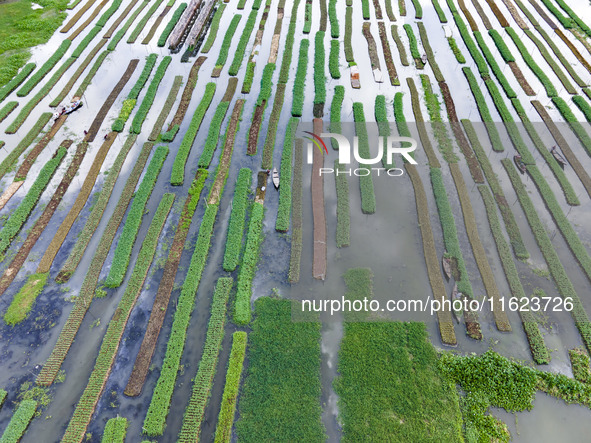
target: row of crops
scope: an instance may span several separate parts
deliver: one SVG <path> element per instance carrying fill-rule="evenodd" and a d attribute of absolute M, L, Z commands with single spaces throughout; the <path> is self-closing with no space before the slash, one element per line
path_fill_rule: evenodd
<path fill-rule="evenodd" d="M 312 166 L 305 162 L 306 147 L 297 126 L 314 118 L 313 133 L 340 132 L 342 120 L 353 122 L 362 159 L 371 159 L 373 121 L 380 136 L 418 134 L 422 149 L 414 154 L 420 165 L 390 164 L 384 152 L 381 166 L 403 168 L 412 186 L 420 247 L 434 299 L 449 299 L 449 288 L 441 269 L 441 254 L 453 264 L 452 280 L 461 296 L 473 301 L 483 295 L 494 309 L 483 312 L 440 310 L 436 316 L 441 343 L 455 346 L 523 329 L 535 364 L 551 363 L 540 318 L 525 311 L 513 316 L 500 310 L 505 285 L 516 299 L 535 298 L 527 279 L 532 272 L 524 262 L 539 249 L 557 294 L 573 304 L 572 316 L 584 347 L 570 353 L 575 381 L 535 373 L 522 375 L 542 390 L 565 400 L 587 404 L 591 338 L 588 315 L 571 267 L 591 281 L 591 261 L 584 235 L 568 213 L 580 217 L 591 183 L 586 170 L 591 143 L 583 118 L 590 120 L 589 66 L 584 64 L 589 27 L 563 0 L 545 0 L 533 7 L 517 0 L 468 6 L 462 2 L 385 1 L 386 15 L 379 1 L 328 1 L 152 2 L 77 4 L 61 32 L 66 36 L 42 62 L 28 64 L 0 90 L 0 123 L 8 136 L 0 176 L 6 183 L 0 205 L 10 217 L 0 221 L 1 295 L 8 304 L 2 318 L 15 335 L 32 327 L 50 306 L 64 312 L 51 332 L 38 368 L 29 371 L 34 388 L 61 394 L 71 385 L 57 383 L 81 353 L 79 342 L 89 335 L 85 326 L 99 315 L 103 322 L 83 385 L 71 387 L 72 409 L 62 412 L 48 432 L 64 441 L 78 442 L 97 431 L 105 442 L 157 437 L 190 441 L 212 437 L 215 441 L 322 440 L 331 434 L 320 398 L 328 392 L 339 396 L 339 434 L 346 439 L 422 439 L 435 429 L 449 442 L 461 439 L 462 417 L 479 434 L 506 441 L 508 429 L 491 430 L 475 396 L 460 409 L 455 383 L 470 388 L 474 382 L 461 372 L 464 360 L 445 359 L 444 378 L 424 325 L 363 322 L 345 315 L 336 377 L 326 382 L 320 321 L 293 323 L 291 315 L 300 305 L 263 292 L 258 280 L 272 279 L 282 295 L 287 284 L 309 284 L 309 261 L 314 279 L 325 280 L 337 268 L 332 253 L 347 254 L 359 240 L 354 221 L 363 216 L 369 226 L 382 215 L 381 184 L 369 174 L 337 174 L 327 193 L 319 169 L 327 165 L 342 173 L 348 167 L 314 151 Z M 19 397 L 11 384 L 8 394 L 0 395 L 7 424 L 1 441 L 18 441 L 27 429 L 35 436 L 57 406 Z M 113 81 L 86 121 L 79 112 L 53 119 L 44 107 L 57 107 L 73 94 L 85 100 L 98 92 L 103 77 Z M 344 273 L 347 299 L 372 298 L 373 271 L 357 268 Z M 268 272 L 270 245 L 282 244 L 283 274 Z M 568 160 L 564 170 L 549 149 L 545 127 Z M 55 295 L 68 282 L 76 293 L 71 307 Z M 279 193 L 271 192 L 270 169 L 280 172 Z M 511 157 L 518 154 L 528 175 L 520 176 Z M 505 406 L 487 391 L 487 406 Z M 34 262 L 33 273 L 20 272 L 27 260 Z M 504 368 L 506 361 L 488 357 L 492 366 Z M 449 27 L 451 35 L 435 26 L 434 20 Z M 420 409 L 406 398 L 423 398 Z M 325 194 L 334 198 L 334 208 L 325 203 Z M 547 35 L 548 25 L 563 43 Z M 384 359 L 398 371 L 384 371 Z M 397 410 L 396 421 L 382 419 Z M 438 420 L 426 425 L 425 414 Z M 555 235 L 566 245 L 560 251 Z"/>

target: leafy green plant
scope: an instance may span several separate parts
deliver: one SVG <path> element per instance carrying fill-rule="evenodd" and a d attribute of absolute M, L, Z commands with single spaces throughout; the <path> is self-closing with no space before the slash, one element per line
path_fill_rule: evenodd
<path fill-rule="evenodd" d="M 311 29 L 312 19 L 312 2 L 308 1 L 306 1 L 305 5 L 304 18 L 304 22 L 303 33 L 305 34 L 309 34 Z"/>
<path fill-rule="evenodd" d="M 347 175 L 343 173 L 335 175 L 335 179 L 337 200 L 337 206 L 336 210 L 337 214 L 336 239 L 337 248 L 345 247 L 350 245 L 350 213 L 349 190 L 349 185 Z M 341 171 L 343 169 L 341 164 L 335 159 L 335 170 Z"/>
<path fill-rule="evenodd" d="M 510 50 L 505 43 L 502 37 L 496 29 L 492 29 L 487 32 L 492 38 L 503 59 L 507 62 L 513 62 L 516 60 Z"/>
<path fill-rule="evenodd" d="M 552 99 L 553 103 L 559 111 L 564 119 L 569 125 L 585 149 L 588 155 L 591 156 L 591 139 L 586 131 L 583 126 L 572 112 L 568 104 L 560 97 L 553 97 Z"/>
<path fill-rule="evenodd" d="M 231 102 L 223 101 L 219 103 L 210 124 L 208 134 L 204 145 L 203 150 L 198 162 L 198 167 L 203 168 L 208 168 L 213 158 L 213 156 L 218 144 L 221 127 L 229 106 Z"/>
<path fill-rule="evenodd" d="M 289 69 L 290 69 L 293 51 L 295 28 L 296 30 L 297 16 L 297 9 L 301 0 L 294 0 L 292 3 L 292 9 L 290 22 L 287 34 L 285 38 L 285 43 L 279 77 L 279 83 L 284 84 L 288 82 L 289 76 Z"/>
<path fill-rule="evenodd" d="M 447 23 L 447 19 L 440 5 L 438 0 L 432 0 L 432 3 L 438 16 L 440 22 L 443 23 Z"/>
<path fill-rule="evenodd" d="M 458 13 L 453 13 L 454 20 L 462 38 L 466 46 L 478 68 L 480 75 L 488 75 L 489 72 L 487 64 L 470 35 L 470 33 L 467 28 L 461 17 Z"/>
<path fill-rule="evenodd" d="M 340 85 L 336 85 L 334 91 L 333 98 L 331 103 L 330 114 L 330 132 L 337 133 L 341 133 L 341 113 L 342 103 L 344 99 L 345 91 L 344 86 Z M 338 149 L 338 143 L 331 138 L 332 149 Z"/>
<path fill-rule="evenodd" d="M 579 109 L 584 115 L 587 121 L 591 123 L 591 106 L 583 97 L 579 95 L 575 95 L 574 97 L 573 95 L 572 101 L 576 104 Z"/>
<path fill-rule="evenodd" d="M 146 59 L 146 63 L 138 79 L 132 88 L 128 96 L 129 99 L 137 99 L 140 93 L 148 79 L 155 64 L 158 56 L 154 53 L 149 55 Z"/>
<path fill-rule="evenodd" d="M 571 361 L 572 369 L 573 374 L 574 378 L 580 382 L 587 384 L 591 384 L 591 376 L 590 359 L 589 355 L 585 349 L 577 348 L 569 350 L 569 356 Z"/>
<path fill-rule="evenodd" d="M 167 146 L 159 146 L 156 149 L 140 185 L 135 195 L 120 237 L 117 244 L 111 264 L 110 270 L 105 282 L 105 286 L 110 287 L 117 287 L 121 285 L 125 276 L 129 263 L 133 246 L 137 237 L 144 213 L 147 202 L 152 192 L 161 169 L 168 154 L 169 150 Z"/>
<path fill-rule="evenodd" d="M 117 417 L 108 420 L 102 437 L 101 443 L 124 443 L 127 431 L 128 423 L 127 419 L 123 417 Z"/>
<path fill-rule="evenodd" d="M 462 64 L 466 63 L 466 60 L 457 44 L 456 40 L 452 37 L 448 37 L 450 38 L 447 38 L 449 46 L 453 53 L 458 63 Z"/>
<path fill-rule="evenodd" d="M 0 439 L 0 443 L 11 443 L 20 441 L 35 413 L 37 408 L 37 402 L 33 400 L 23 400 L 19 405 L 3 433 Z"/>
<path fill-rule="evenodd" d="M 140 20 L 128 38 L 127 43 L 135 43 L 137 38 L 144 28 L 147 23 L 158 8 L 161 4 L 163 0 L 155 0 L 150 8 L 146 13 Z"/>
<path fill-rule="evenodd" d="M 7 325 L 14 325 L 20 323 L 27 317 L 36 298 L 42 291 L 47 280 L 48 274 L 45 273 L 41 274 L 36 273 L 29 276 L 27 283 L 14 297 L 10 305 L 4 315 L 4 320 Z"/>
<path fill-rule="evenodd" d="M 346 61 L 351 65 L 355 63 L 354 58 L 352 44 L 352 18 L 353 8 L 349 6 L 346 8 L 345 23 L 345 27 L 344 48 Z"/>
<path fill-rule="evenodd" d="M 242 17 L 241 15 L 235 14 L 230 23 L 227 30 L 225 35 L 220 49 L 218 53 L 218 57 L 216 63 L 216 68 L 221 69 L 225 64 L 227 60 L 231 44 L 232 44 L 232 39 L 236 31 L 236 29 Z M 254 27 L 254 20 L 252 24 Z M 249 24 L 247 21 L 247 27 Z M 256 13 L 254 17 L 256 18 Z"/>
<path fill-rule="evenodd" d="M 337 0 L 329 0 L 328 11 L 329 18 L 331 31 L 331 37 L 339 39 L 340 35 L 339 24 L 337 14 L 337 10 L 336 6 Z"/>
<path fill-rule="evenodd" d="M 258 261 L 260 245 L 262 241 L 262 232 L 264 213 L 263 203 L 255 202 L 252 208 L 244 252 L 237 280 L 237 290 L 235 300 L 235 305 L 233 319 L 234 323 L 241 325 L 246 325 L 250 323 L 251 317 L 250 301 L 252 293 L 252 282 Z"/>
<path fill-rule="evenodd" d="M 15 76 L 7 83 L 0 89 L 0 102 L 1 102 L 28 77 L 35 68 L 37 64 L 33 63 L 28 63 L 20 70 L 16 76 Z"/>
<path fill-rule="evenodd" d="M 363 19 L 365 20 L 369 20 L 370 18 L 370 13 L 369 0 L 362 0 L 362 11 Z"/>
<path fill-rule="evenodd" d="M 78 58 L 90 43 L 103 28 L 100 26 L 94 26 L 74 50 L 71 57 Z"/>
<path fill-rule="evenodd" d="M 565 28 L 570 30 L 573 26 L 573 21 L 569 18 L 565 17 L 553 3 L 549 0 L 541 0 L 547 8 L 557 19 L 563 26 Z"/>
<path fill-rule="evenodd" d="M 406 33 L 409 40 L 410 51 L 413 58 L 416 59 L 420 59 L 421 55 L 418 49 L 417 40 L 410 24 L 404 24 L 403 27 Z"/>
<path fill-rule="evenodd" d="M 231 432 L 234 420 L 240 382 L 243 369 L 247 343 L 247 333 L 243 331 L 237 331 L 233 333 L 232 346 L 229 359 L 220 411 L 218 415 L 218 420 L 215 435 L 215 443 L 229 443 L 231 440 Z"/>
<path fill-rule="evenodd" d="M 339 67 L 339 57 L 340 45 L 338 40 L 331 40 L 330 44 L 331 43 L 329 59 L 329 71 L 333 79 L 340 79 L 341 75 Z"/>
<path fill-rule="evenodd" d="M 187 3 L 181 3 L 175 11 L 163 31 L 158 40 L 157 45 L 160 47 L 164 47 L 168 38 L 182 15 L 187 6 Z M 219 25 L 221 14 L 225 8 L 225 4 L 222 4 L 216 12 L 212 21 L 208 37 L 203 47 L 202 52 L 208 52 L 213 44 Z"/>
<path fill-rule="evenodd" d="M 493 73 L 501 85 L 505 92 L 506 96 L 510 98 L 514 98 L 517 96 L 515 92 L 509 83 L 496 61 L 493 55 L 488 47 L 485 42 L 484 39 L 479 31 L 474 31 L 473 34 L 481 50 Z"/>
<path fill-rule="evenodd" d="M 301 117 L 302 115 L 305 96 L 304 97 L 308 60 L 309 40 L 303 38 L 300 44 L 298 64 L 293 89 L 293 97 L 291 114 L 295 117 Z"/>
<path fill-rule="evenodd" d="M 11 101 L 7 103 L 6 104 L 1 110 L 0 108 L 0 122 L 4 121 L 11 112 L 17 107 L 18 107 L 19 103 L 15 101 Z"/>
<path fill-rule="evenodd" d="M 382 163 L 384 167 L 388 169 L 395 166 L 387 163 L 387 138 L 391 133 L 387 114 L 386 105 L 386 100 L 384 95 L 377 95 L 375 99 L 374 114 L 377 124 L 378 124 L 379 136 L 383 137 L 383 146 L 384 144 Z"/>
<path fill-rule="evenodd" d="M 188 129 L 187 130 L 179 147 L 173 164 L 171 176 L 171 184 L 174 186 L 181 186 L 184 180 L 184 174 L 186 162 L 204 116 L 211 103 L 216 88 L 216 84 L 210 81 L 206 86 L 203 96 L 193 116 Z"/>

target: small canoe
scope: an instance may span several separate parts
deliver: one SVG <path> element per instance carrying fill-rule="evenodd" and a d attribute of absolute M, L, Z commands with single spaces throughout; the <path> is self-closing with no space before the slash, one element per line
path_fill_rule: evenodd
<path fill-rule="evenodd" d="M 550 152 L 553 156 L 555 160 L 559 163 L 559 164 L 563 170 L 567 163 L 566 160 L 558 150 L 556 146 L 553 146 L 550 150 Z"/>
<path fill-rule="evenodd" d="M 428 59 L 426 54 L 423 54 L 421 58 L 421 60 L 423 64 L 427 64 Z"/>
<path fill-rule="evenodd" d="M 356 89 L 360 89 L 360 82 L 359 71 L 358 66 L 354 65 L 350 67 L 351 82 L 351 86 Z"/>
<path fill-rule="evenodd" d="M 442 265 L 447 281 L 451 278 L 452 273 L 451 266 L 451 259 L 448 257 L 446 257 L 445 254 L 442 258 Z"/>
<path fill-rule="evenodd" d="M 457 286 L 457 282 L 455 285 L 454 283 L 454 287 L 452 291 L 452 301 L 459 298 L 458 294 L 459 294 Z"/>
<path fill-rule="evenodd" d="M 279 174 L 276 168 L 274 168 L 272 173 L 272 177 L 273 183 L 276 189 L 278 189 L 280 184 L 279 175 Z"/>
<path fill-rule="evenodd" d="M 78 100 L 76 101 L 74 101 L 68 105 L 64 108 L 63 113 L 67 115 L 75 111 L 81 107 L 82 107 L 83 104 L 82 101 Z"/>
<path fill-rule="evenodd" d="M 515 155 L 513 158 L 516 166 L 520 172 L 521 174 L 525 174 L 526 170 L 526 166 L 524 162 L 522 161 L 522 157 L 519 155 Z"/>

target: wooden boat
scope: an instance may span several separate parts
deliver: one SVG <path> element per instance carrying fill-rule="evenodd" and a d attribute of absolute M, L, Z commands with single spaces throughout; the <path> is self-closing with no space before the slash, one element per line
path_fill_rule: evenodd
<path fill-rule="evenodd" d="M 447 281 L 451 278 L 452 273 L 451 266 L 451 259 L 444 254 L 442 258 L 442 265 Z"/>
<path fill-rule="evenodd" d="M 423 54 L 421 58 L 421 60 L 423 64 L 427 64 L 428 59 L 426 54 Z"/>
<path fill-rule="evenodd" d="M 553 156 L 555 160 L 559 163 L 559 164 L 563 170 L 567 163 L 566 160 L 558 150 L 556 146 L 553 146 L 550 150 L 550 152 Z"/>
<path fill-rule="evenodd" d="M 522 157 L 519 155 L 515 155 L 513 158 L 516 166 L 520 172 L 521 174 L 525 174 L 526 170 L 526 166 L 524 162 L 522 161 Z"/>
<path fill-rule="evenodd" d="M 360 88 L 360 86 L 359 71 L 358 66 L 354 65 L 350 67 L 351 80 L 351 84 L 353 88 L 358 89 Z"/>
<path fill-rule="evenodd" d="M 452 301 L 459 298 L 459 294 L 457 286 L 457 283 L 455 283 L 452 292 Z"/>
<path fill-rule="evenodd" d="M 273 183 L 276 189 L 278 189 L 280 184 L 279 175 L 279 174 L 276 168 L 274 168 L 272 173 L 272 177 Z"/>

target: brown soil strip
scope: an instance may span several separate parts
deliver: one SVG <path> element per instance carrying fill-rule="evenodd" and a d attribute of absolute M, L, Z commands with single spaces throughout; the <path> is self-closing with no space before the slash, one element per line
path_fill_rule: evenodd
<path fill-rule="evenodd" d="M 495 2 L 495 0 L 486 0 L 493 13 L 503 28 L 507 27 L 511 26 L 510 25 L 498 7 Z"/>
<path fill-rule="evenodd" d="M 37 158 L 53 138 L 60 128 L 61 128 L 68 116 L 64 114 L 55 121 L 51 128 L 33 148 L 28 154 L 19 168 L 15 176 L 15 181 L 21 181 L 25 180 L 28 173 Z"/>
<path fill-rule="evenodd" d="M 18 181 L 16 182 L 12 182 L 9 186 L 4 192 L 0 198 L 0 210 L 4 208 L 4 207 L 12 197 L 24 183 L 24 181 Z"/>
<path fill-rule="evenodd" d="M 117 132 L 111 132 L 100 148 L 90 168 L 80 191 L 74 203 L 45 252 L 37 268 L 37 273 L 44 273 L 48 272 L 71 227 L 86 203 L 87 200 L 91 193 L 103 163 L 117 135 Z"/>
<path fill-rule="evenodd" d="M 589 196 L 591 197 L 591 178 L 586 171 L 583 166 L 579 161 L 567 142 L 562 135 L 556 124 L 552 120 L 550 116 L 542 104 L 536 100 L 532 100 L 532 104 L 544 122 L 569 163 L 579 178 Z"/>
<path fill-rule="evenodd" d="M 111 37 L 121 23 L 127 16 L 132 9 L 134 8 L 138 1 L 139 0 L 134 0 L 130 2 L 130 3 L 122 13 L 115 21 L 105 34 L 103 35 L 103 39 L 107 39 Z"/>
<path fill-rule="evenodd" d="M 176 125 L 180 125 L 184 118 L 188 108 L 197 82 L 199 69 L 206 59 L 206 56 L 200 56 L 195 61 L 191 69 L 176 112 L 167 130 L 171 130 Z"/>
<path fill-rule="evenodd" d="M 479 15 L 480 16 L 485 28 L 489 30 L 493 29 L 492 25 L 489 20 L 486 14 L 478 0 L 472 0 L 472 2 Z"/>
<path fill-rule="evenodd" d="M 378 22 L 378 26 L 379 34 L 381 41 L 386 65 L 389 75 L 390 81 L 392 86 L 396 85 L 400 85 L 396 69 L 394 63 L 389 43 L 388 41 L 386 28 L 384 22 Z"/>
<path fill-rule="evenodd" d="M 123 75 L 119 81 L 106 99 L 92 123 L 83 141 L 93 142 L 106 116 L 116 99 L 131 77 L 139 62 L 139 59 L 132 59 Z"/>
<path fill-rule="evenodd" d="M 420 106 L 420 102 L 417 89 L 412 78 L 408 77 L 407 82 L 411 95 L 412 108 L 420 138 L 421 146 L 424 150 L 427 157 L 429 166 L 436 168 L 441 168 L 441 165 L 436 155 L 428 135 Z"/>
<path fill-rule="evenodd" d="M 399 55 L 400 55 L 401 63 L 404 66 L 409 66 L 408 58 L 407 57 L 406 50 L 402 41 L 398 33 L 398 29 L 397 25 L 392 25 L 391 28 L 391 33 L 397 47 Z"/>
<path fill-rule="evenodd" d="M 150 42 L 154 35 L 158 27 L 164 18 L 168 13 L 171 9 L 171 8 L 172 7 L 167 5 L 163 11 L 157 18 L 152 26 L 149 31 L 145 38 L 141 43 L 141 44 L 146 45 Z"/>
<path fill-rule="evenodd" d="M 221 101 L 224 102 L 230 102 L 232 99 L 235 93 L 237 86 L 238 82 L 238 78 L 234 77 L 233 77 L 228 80 L 228 85 L 223 97 Z"/>
<path fill-rule="evenodd" d="M 529 29 L 528 25 L 527 24 L 520 15 L 517 10 L 513 4 L 510 0 L 503 0 L 503 2 L 508 9 L 513 18 L 519 27 L 523 30 Z"/>
<path fill-rule="evenodd" d="M 73 341 L 94 297 L 100 273 L 119 227 L 123 219 L 150 153 L 154 145 L 149 142 L 145 143 L 133 169 L 126 183 L 116 207 L 107 225 L 91 262 L 75 303 L 61 331 L 53 350 L 36 379 L 37 384 L 43 386 L 50 386 L 56 377 Z M 43 272 L 38 269 L 38 273 Z"/>
<path fill-rule="evenodd" d="M 65 33 L 71 30 L 71 29 L 85 13 L 88 10 L 92 7 L 95 2 L 95 0 L 90 0 L 82 6 L 66 24 L 60 31 L 60 33 Z"/>
<path fill-rule="evenodd" d="M 295 142 L 295 154 L 293 168 L 292 199 L 292 226 L 291 224 L 292 231 L 291 242 L 290 261 L 288 279 L 290 283 L 295 283 L 299 282 L 300 272 L 300 265 L 303 239 L 302 234 L 302 181 L 303 159 L 303 147 L 302 140 L 298 138 Z"/>
<path fill-rule="evenodd" d="M 470 26 L 472 31 L 478 31 L 478 27 L 476 22 L 470 12 L 467 8 L 464 2 L 464 0 L 458 0 L 458 4 L 460 8 L 464 14 Z"/>
<path fill-rule="evenodd" d="M 480 239 L 477 228 L 477 224 L 466 185 L 457 163 L 450 163 L 449 166 L 458 193 L 467 234 L 469 240 L 474 254 L 475 260 L 481 275 L 484 286 L 489 298 L 492 299 L 493 305 L 492 313 L 498 330 L 505 332 L 511 331 L 511 327 L 506 313 L 502 309 L 501 297 L 494 279 L 494 275 L 487 259 L 485 250 Z"/>
<path fill-rule="evenodd" d="M 257 154 L 258 142 L 258 138 L 261 124 L 264 116 L 264 112 L 266 107 L 266 100 L 263 100 L 262 104 L 256 107 L 254 113 L 252 120 L 248 138 L 247 154 L 251 156 Z"/>
<path fill-rule="evenodd" d="M 12 282 L 24 264 L 30 252 L 48 225 L 53 215 L 61 202 L 63 197 L 77 173 L 81 163 L 85 156 L 89 144 L 83 142 L 77 145 L 76 152 L 65 174 L 44 211 L 32 228 L 25 241 L 8 267 L 0 279 L 0 295 L 2 295 Z M 66 140 L 60 145 L 67 149 L 72 145 L 72 140 Z"/>
<path fill-rule="evenodd" d="M 274 34 L 272 38 L 270 55 L 268 61 L 268 63 L 276 63 L 277 56 L 279 44 L 280 42 L 280 34 Z"/>
<path fill-rule="evenodd" d="M 463 131 L 455 110 L 455 105 L 446 82 L 439 82 L 439 84 L 446 107 L 449 120 L 456 140 L 466 160 L 473 179 L 476 183 L 484 183 L 484 177 L 477 159 Z"/>
<path fill-rule="evenodd" d="M 375 18 L 378 20 L 383 20 L 383 16 L 381 7 L 379 1 L 380 0 L 373 0 L 373 3 L 375 11 Z"/>
<path fill-rule="evenodd" d="M 259 171 L 257 175 L 257 188 L 256 188 L 254 201 L 264 206 L 264 203 L 268 181 L 269 175 L 264 171 Z"/>
<path fill-rule="evenodd" d="M 97 7 L 93 12 L 91 16 L 71 34 L 67 38 L 68 40 L 72 41 L 96 18 L 100 12 L 104 7 L 111 0 L 103 0 Z"/>
<path fill-rule="evenodd" d="M 148 137 L 148 141 L 155 141 L 160 133 L 163 126 L 173 106 L 179 91 L 182 84 L 183 78 L 182 76 L 175 76 L 173 84 L 160 114 L 159 115 L 152 131 Z"/>
<path fill-rule="evenodd" d="M 71 90 L 76 82 L 97 54 L 107 42 L 107 39 L 101 39 L 98 43 L 88 55 L 84 61 L 73 74 L 68 82 L 64 87 L 57 97 L 61 97 L 60 101 L 64 99 Z M 59 105 L 59 103 L 55 103 L 55 99 L 50 105 L 50 107 L 55 107 Z"/>
<path fill-rule="evenodd" d="M 554 30 L 559 30 L 559 28 L 557 24 L 553 22 L 553 20 L 548 16 L 543 8 L 534 0 L 529 0 L 530 4 L 533 6 L 536 11 L 548 25 L 550 27 Z"/>
<path fill-rule="evenodd" d="M 225 144 L 220 158 L 215 180 L 212 186 L 209 197 L 208 204 L 218 204 L 220 196 L 224 186 L 233 151 L 233 146 L 235 142 L 235 135 L 238 129 L 245 100 L 243 99 L 238 99 L 235 104 L 226 133 L 225 140 Z"/>
<path fill-rule="evenodd" d="M 524 91 L 528 96 L 532 96 L 536 95 L 535 92 L 530 85 L 524 76 L 522 72 L 515 61 L 507 62 L 518 82 Z"/>
<path fill-rule="evenodd" d="M 326 276 L 327 268 L 327 236 L 325 208 L 324 201 L 323 176 L 320 175 L 320 170 L 324 165 L 324 154 L 318 150 L 314 150 L 311 180 L 312 208 L 313 210 L 313 236 L 314 240 L 313 255 L 313 278 L 324 280 Z M 319 136 L 323 131 L 323 120 L 315 117 L 314 121 L 314 133 Z"/>
<path fill-rule="evenodd" d="M 197 208 L 190 205 L 192 197 L 188 196 L 183 207 L 170 251 L 165 264 L 164 271 L 151 311 L 145 333 L 130 376 L 124 392 L 128 396 L 137 396 L 141 393 L 150 365 L 152 358 L 169 303 L 175 280 L 194 212 Z M 196 179 L 207 172 L 200 168 L 196 175 Z"/>
<path fill-rule="evenodd" d="M 443 307 L 443 301 L 447 299 L 447 295 L 439 264 L 440 262 L 437 253 L 431 225 L 426 193 L 419 174 L 415 165 L 405 164 L 405 167 L 410 178 L 414 189 L 416 206 L 417 206 L 418 222 L 421 233 L 423 245 L 423 251 L 429 279 L 434 298 L 440 302 Z M 451 316 L 451 311 L 440 309 L 437 313 L 440 333 L 443 343 L 456 346 L 457 342 Z"/>
<path fill-rule="evenodd" d="M 370 23 L 364 21 L 362 30 L 363 34 L 367 41 L 372 70 L 380 69 L 380 63 L 375 40 L 372 35 L 370 29 Z"/>
<path fill-rule="evenodd" d="M 560 37 L 583 66 L 587 69 L 590 74 L 591 72 L 591 66 L 574 45 L 564 34 L 560 29 L 555 29 L 555 33 Z"/>
<path fill-rule="evenodd" d="M 570 31 L 581 43 L 589 53 L 590 55 L 591 53 L 591 46 L 586 39 L 586 36 L 581 33 L 578 29 L 570 29 Z"/>

